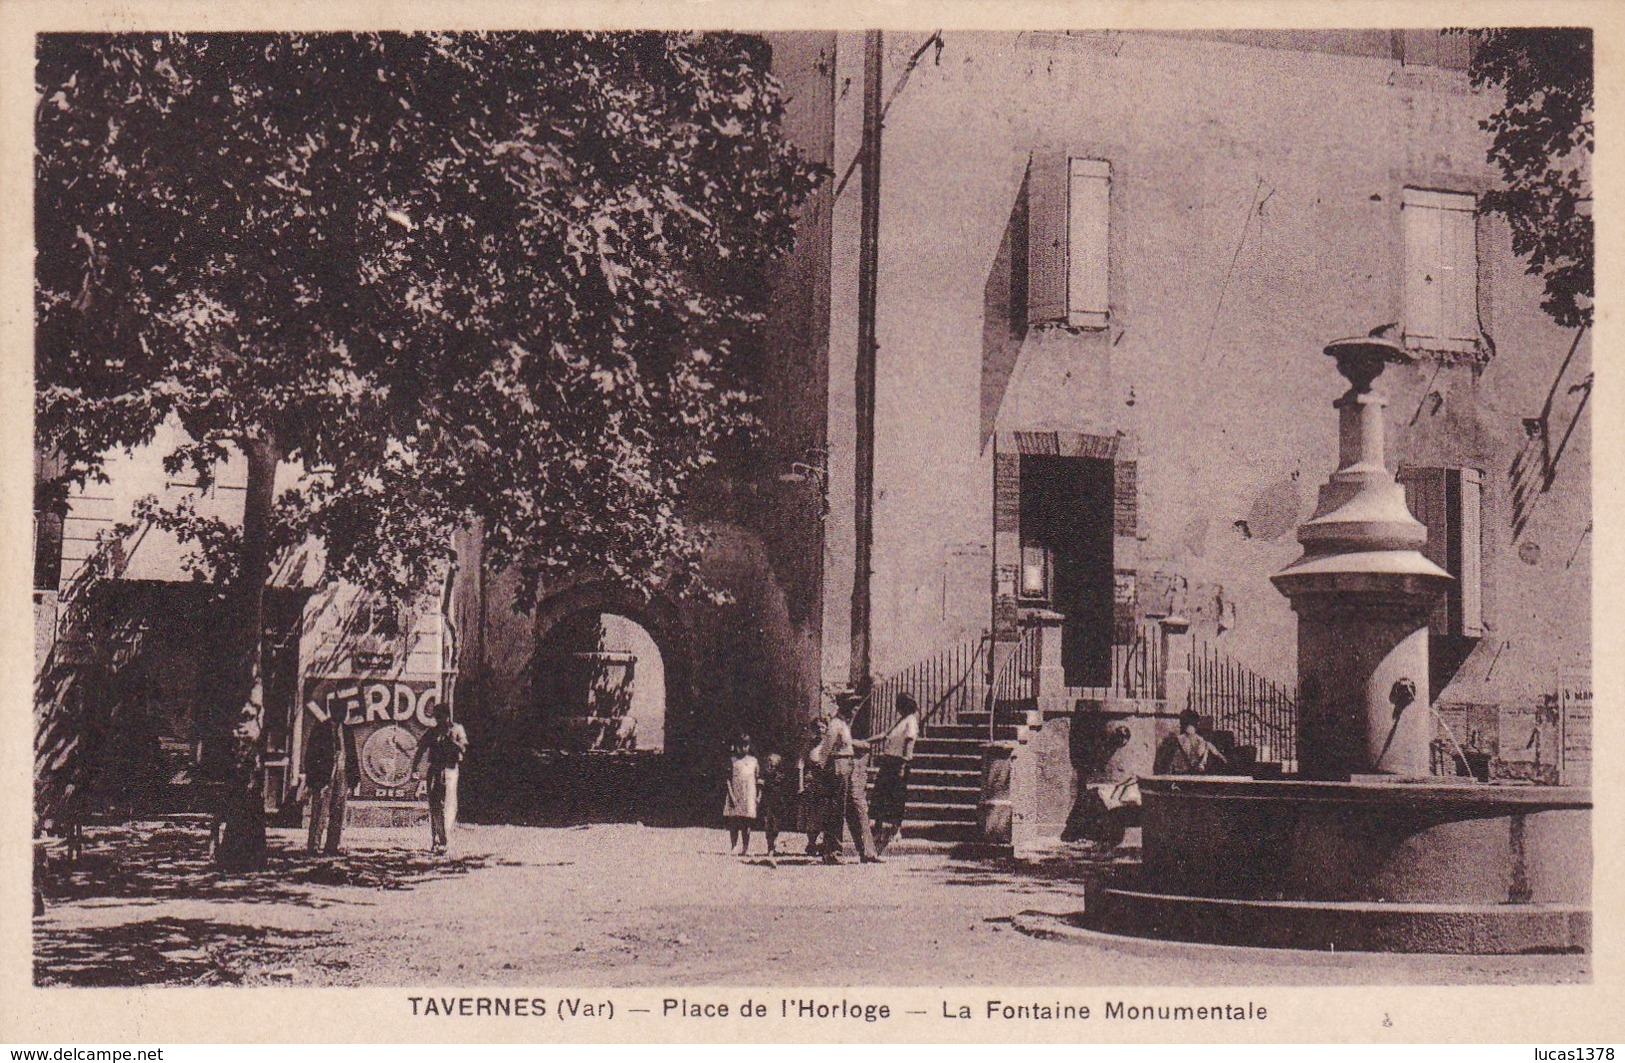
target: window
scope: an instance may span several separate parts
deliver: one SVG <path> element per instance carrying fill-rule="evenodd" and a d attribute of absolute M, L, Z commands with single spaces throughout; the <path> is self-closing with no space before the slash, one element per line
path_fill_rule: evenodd
<path fill-rule="evenodd" d="M 55 591 L 59 589 L 61 578 L 64 517 L 58 512 L 36 510 L 33 523 L 34 563 L 34 580 L 33 589 L 37 591 Z"/>
<path fill-rule="evenodd" d="M 1405 189 L 1402 210 L 1405 245 L 1405 335 L 1409 347 L 1446 352 L 1474 351 L 1479 346 L 1478 289 L 1475 200 L 1472 195 Z"/>
<path fill-rule="evenodd" d="M 1109 231 L 1110 165 L 1105 161 L 1059 155 L 1034 155 L 1028 178 L 1029 216 L 1028 253 L 1028 325 L 1063 324 L 1073 328 L 1105 329 L 1109 316 Z"/>
<path fill-rule="evenodd" d="M 1475 469 L 1449 468 L 1401 468 L 1397 478 L 1404 486 L 1406 501 L 1413 515 L 1427 527 L 1428 540 L 1422 552 L 1456 579 L 1430 620 L 1430 627 L 1436 635 L 1477 638 L 1484 634 L 1482 596 L 1482 471 Z"/>
<path fill-rule="evenodd" d="M 1465 71 L 1469 69 L 1473 46 L 1472 38 L 1467 32 L 1420 29 L 1393 31 L 1396 56 L 1405 66 L 1430 66 L 1444 69 Z"/>
<path fill-rule="evenodd" d="M 1043 546 L 1024 537 L 1021 546 L 1021 568 L 1020 597 L 1025 600 L 1047 602 L 1050 595 L 1050 566 L 1049 551 Z"/>
<path fill-rule="evenodd" d="M 391 639 L 399 637 L 404 631 L 402 608 L 385 596 L 369 596 L 357 604 L 355 629 L 358 636 Z"/>

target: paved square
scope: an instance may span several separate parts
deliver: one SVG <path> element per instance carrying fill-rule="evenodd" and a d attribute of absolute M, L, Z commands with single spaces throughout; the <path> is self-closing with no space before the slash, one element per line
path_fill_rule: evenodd
<path fill-rule="evenodd" d="M 337 858 L 306 857 L 297 831 L 273 831 L 271 867 L 256 876 L 221 876 L 208 866 L 201 826 L 147 823 L 91 830 L 82 864 L 52 876 L 47 914 L 35 920 L 36 980 L 43 985 L 260 984 L 377 986 L 944 985 L 1257 985 L 1537 983 L 1589 981 L 1589 956 L 1425 957 L 1311 954 L 1109 939 L 1050 940 L 1020 933 L 1011 921 L 1021 911 L 1067 913 L 1084 907 L 1074 863 L 960 860 L 940 852 L 895 854 L 883 864 L 830 867 L 793 855 L 770 867 L 763 859 L 730 857 L 725 831 L 616 824 L 558 828 L 465 825 L 457 829 L 450 859 L 436 861 L 427 851 L 427 831 L 352 831 L 347 852 Z"/>

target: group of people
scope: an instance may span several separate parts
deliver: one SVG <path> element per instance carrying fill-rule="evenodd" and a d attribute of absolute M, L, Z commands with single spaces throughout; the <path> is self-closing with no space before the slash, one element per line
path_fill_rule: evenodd
<path fill-rule="evenodd" d="M 748 856 L 753 828 L 759 825 L 766 836 L 768 859 L 778 856 L 778 835 L 793 830 L 807 835 L 806 853 L 834 865 L 842 862 L 845 830 L 851 830 L 862 863 L 882 863 L 881 853 L 900 833 L 906 809 L 908 771 L 920 733 L 917 702 L 905 692 L 896 696 L 897 721 L 880 739 L 855 738 L 850 727 L 864 699 L 845 693 L 838 695 L 836 715 L 816 718 L 791 757 L 771 752 L 763 765 L 753 753 L 750 735 L 741 732 L 734 741 L 723 814 L 732 850 Z M 868 790 L 868 760 L 872 756 L 877 772 L 872 818 Z"/>
<path fill-rule="evenodd" d="M 359 774 L 356 751 L 343 722 L 335 716 L 316 723 L 305 742 L 303 783 L 309 803 L 308 814 L 307 852 L 314 854 L 321 848 L 330 855 L 340 851 L 349 793 Z M 436 707 L 434 723 L 419 737 L 410 770 L 411 778 L 419 777 L 420 768 L 426 767 L 431 851 L 438 856 L 447 853 L 449 844 L 449 827 L 456 823 L 458 779 L 461 762 L 469 744 L 465 728 L 452 720 L 448 705 L 441 704 Z"/>

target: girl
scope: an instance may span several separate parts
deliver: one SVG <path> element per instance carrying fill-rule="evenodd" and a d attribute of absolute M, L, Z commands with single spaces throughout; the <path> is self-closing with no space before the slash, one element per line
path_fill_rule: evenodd
<path fill-rule="evenodd" d="M 758 761 L 750 752 L 750 737 L 742 732 L 733 743 L 730 777 L 723 812 L 724 819 L 730 835 L 730 852 L 736 844 L 740 856 L 748 855 L 752 825 L 757 818 L 761 779 Z"/>

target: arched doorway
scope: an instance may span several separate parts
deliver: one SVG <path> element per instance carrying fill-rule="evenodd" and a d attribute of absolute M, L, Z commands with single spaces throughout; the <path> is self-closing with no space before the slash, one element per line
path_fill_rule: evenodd
<path fill-rule="evenodd" d="M 469 721 L 471 744 L 466 803 L 472 814 L 486 821 L 546 824 L 592 822 L 687 822 L 697 814 L 692 751 L 695 729 L 693 640 L 684 614 L 673 601 L 645 597 L 610 582 L 588 582 L 554 590 L 531 610 L 525 640 L 507 643 L 515 669 L 502 697 L 489 699 L 486 717 Z"/>
<path fill-rule="evenodd" d="M 586 609 L 561 619 L 539 638 L 532 666 L 533 744 L 566 754 L 661 752 L 665 749 L 666 685 L 664 658 L 653 635 L 636 620 L 617 613 Z"/>

